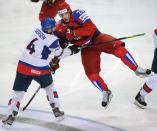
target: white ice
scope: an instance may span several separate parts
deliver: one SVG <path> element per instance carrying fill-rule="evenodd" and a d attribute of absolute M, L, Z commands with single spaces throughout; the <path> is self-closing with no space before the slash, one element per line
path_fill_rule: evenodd
<path fill-rule="evenodd" d="M 43 111 L 35 110 L 27 110 L 24 112 L 19 112 L 18 117 L 14 123 L 10 128 L 13 131 L 21 130 L 25 131 L 34 129 L 35 131 L 39 131 L 43 129 L 44 127 L 44 131 L 54 130 L 57 131 L 83 131 L 97 131 L 95 130 L 102 131 L 106 130 L 109 131 L 122 131 L 122 129 L 103 123 L 98 122 L 90 120 L 75 116 L 65 115 L 65 119 L 61 120 L 63 121 L 57 121 L 59 120 L 55 119 L 52 113 L 52 112 Z M 7 107 L 1 106 L 0 107 L 0 112 L 1 112 L 0 117 L 0 119 L 5 116 L 3 115 L 1 115 L 1 114 L 5 114 L 6 108 Z M 0 126 L 0 130 L 4 131 L 4 128 Z"/>
<path fill-rule="evenodd" d="M 102 54 L 101 70 L 101 74 L 111 90 L 112 90 L 114 96 L 109 106 L 106 110 L 101 107 L 101 103 L 102 95 L 90 82 L 85 75 L 81 64 L 80 55 L 78 54 L 61 61 L 61 67 L 52 78 L 54 78 L 54 82 L 58 90 L 61 102 L 61 106 L 65 113 L 71 115 L 86 118 L 129 131 L 135 130 L 138 131 L 157 131 L 157 94 L 155 89 L 146 99 L 148 106 L 145 110 L 142 110 L 133 105 L 134 98 L 137 93 L 147 78 L 143 79 L 139 78 L 118 59 L 108 54 Z M 154 51 L 152 36 L 153 29 L 157 27 L 157 0 L 96 0 L 98 1 L 90 0 L 66 0 L 72 7 L 72 9 L 80 8 L 85 10 L 96 24 L 100 31 L 117 37 L 121 37 L 139 33 L 146 33 L 145 36 L 127 40 L 125 40 L 127 48 L 135 58 L 139 65 L 146 68 L 150 68 L 153 57 L 153 49 Z M 9 99 L 16 72 L 16 67 L 18 59 L 24 48 L 27 39 L 30 35 L 34 27 L 39 24 L 38 15 L 40 9 L 41 3 L 36 4 L 32 3 L 28 0 L 14 0 L 8 1 L 0 0 L 0 75 L 0 97 L 1 95 L 0 105 L 7 105 L 8 99 Z M 49 111 L 50 109 L 43 90 L 42 92 L 41 90 L 28 108 Z M 35 82 L 33 82 L 23 100 L 21 105 L 25 105 L 38 86 Z"/>

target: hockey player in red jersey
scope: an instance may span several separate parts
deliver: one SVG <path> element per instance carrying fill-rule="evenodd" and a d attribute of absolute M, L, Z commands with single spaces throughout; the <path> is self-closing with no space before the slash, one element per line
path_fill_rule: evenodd
<path fill-rule="evenodd" d="M 114 41 L 116 42 L 112 42 L 100 46 L 96 46 L 88 48 L 81 49 L 81 53 L 82 63 L 86 74 L 89 79 L 94 85 L 96 87 L 102 92 L 103 96 L 102 105 L 103 107 L 107 107 L 112 97 L 112 93 L 109 89 L 107 85 L 99 74 L 100 70 L 100 57 L 101 53 L 106 53 L 111 54 L 121 59 L 124 64 L 128 66 L 131 70 L 135 72 L 136 75 L 146 75 L 150 74 L 150 70 L 139 67 L 132 56 L 125 47 L 125 43 L 121 41 Z M 58 13 L 62 19 L 59 21 L 56 27 L 56 31 L 57 35 L 61 38 L 65 38 L 70 42 L 75 45 L 79 48 L 79 46 L 94 44 L 111 40 L 115 39 L 115 38 L 107 34 L 101 33 L 96 26 L 91 20 L 84 10 L 79 10 L 79 9 L 72 12 L 71 8 L 70 7 L 67 3 L 63 3 L 59 4 L 59 9 Z"/>
<path fill-rule="evenodd" d="M 65 2 L 65 0 L 31 0 L 32 2 L 36 2 L 43 1 L 43 2 L 39 15 L 39 19 L 40 21 L 44 19 L 46 17 L 54 18 L 56 15 L 58 11 L 58 5 L 63 2 Z"/>
<path fill-rule="evenodd" d="M 143 86 L 138 93 L 135 98 L 135 100 L 134 104 L 143 109 L 147 106 L 147 103 L 145 101 L 145 97 L 150 93 L 156 88 L 157 88 L 157 29 L 155 29 L 153 35 L 155 48 L 154 53 L 154 57 L 153 59 L 152 66 L 151 68 L 154 73 L 155 74 L 152 74 L 144 84 Z"/>

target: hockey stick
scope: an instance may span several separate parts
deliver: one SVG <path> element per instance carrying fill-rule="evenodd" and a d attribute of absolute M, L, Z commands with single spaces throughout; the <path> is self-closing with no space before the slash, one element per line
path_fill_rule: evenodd
<path fill-rule="evenodd" d="M 140 36 L 144 36 L 145 34 L 146 33 L 142 33 L 140 34 L 132 35 L 128 36 L 115 39 L 106 41 L 104 42 L 102 42 L 90 45 L 83 45 L 79 48 L 83 49 L 84 48 L 98 46 L 103 45 L 108 43 L 117 41 L 127 39 L 134 38 Z"/>
<path fill-rule="evenodd" d="M 22 109 L 22 111 L 25 111 L 28 106 L 34 98 L 40 89 L 42 87 L 39 86 L 33 95 L 27 103 Z"/>

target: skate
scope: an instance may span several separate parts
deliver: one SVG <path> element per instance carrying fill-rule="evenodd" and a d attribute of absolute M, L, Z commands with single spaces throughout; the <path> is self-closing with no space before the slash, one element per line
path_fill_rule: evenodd
<path fill-rule="evenodd" d="M 3 120 L 2 121 L 2 127 L 6 128 L 6 129 L 10 128 L 14 121 L 18 113 L 17 111 L 13 111 L 12 114 L 11 113 L 8 117 Z"/>
<path fill-rule="evenodd" d="M 58 107 L 56 107 L 51 111 L 53 111 L 55 118 L 56 116 L 57 121 L 60 121 L 64 119 L 65 118 L 64 113 L 63 111 L 60 111 Z"/>
<path fill-rule="evenodd" d="M 106 109 L 108 106 L 113 96 L 112 92 L 108 89 L 106 92 L 106 94 L 103 94 L 102 106 Z"/>
<path fill-rule="evenodd" d="M 147 77 L 151 74 L 151 70 L 149 69 L 144 69 L 138 66 L 136 70 L 135 69 L 135 74 L 140 77 L 143 78 L 143 77 Z"/>
<path fill-rule="evenodd" d="M 146 109 L 144 108 L 148 105 L 147 104 L 144 99 L 145 98 L 141 96 L 140 93 L 140 91 L 135 98 L 134 104 L 140 108 L 142 109 Z"/>
<path fill-rule="evenodd" d="M 65 117 L 64 113 L 65 112 L 61 111 L 60 110 L 57 106 L 56 108 L 54 103 L 49 104 L 51 105 L 52 109 L 53 112 L 55 117 L 57 120 L 58 121 L 60 121 L 64 119 Z"/>

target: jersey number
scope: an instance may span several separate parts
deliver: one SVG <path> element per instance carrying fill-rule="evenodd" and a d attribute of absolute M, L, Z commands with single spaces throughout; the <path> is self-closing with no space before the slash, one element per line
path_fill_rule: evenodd
<path fill-rule="evenodd" d="M 34 42 L 38 40 L 36 37 L 35 39 L 34 39 L 30 42 L 26 48 L 31 52 L 28 52 L 32 55 L 35 51 L 35 46 Z M 43 50 L 41 54 L 42 55 L 41 59 L 47 59 L 49 55 L 51 52 L 47 46 L 44 46 Z"/>
<path fill-rule="evenodd" d="M 35 51 L 35 45 L 33 43 L 39 39 L 36 38 L 34 39 L 28 44 L 27 49 L 31 51 L 28 53 L 33 54 Z"/>

